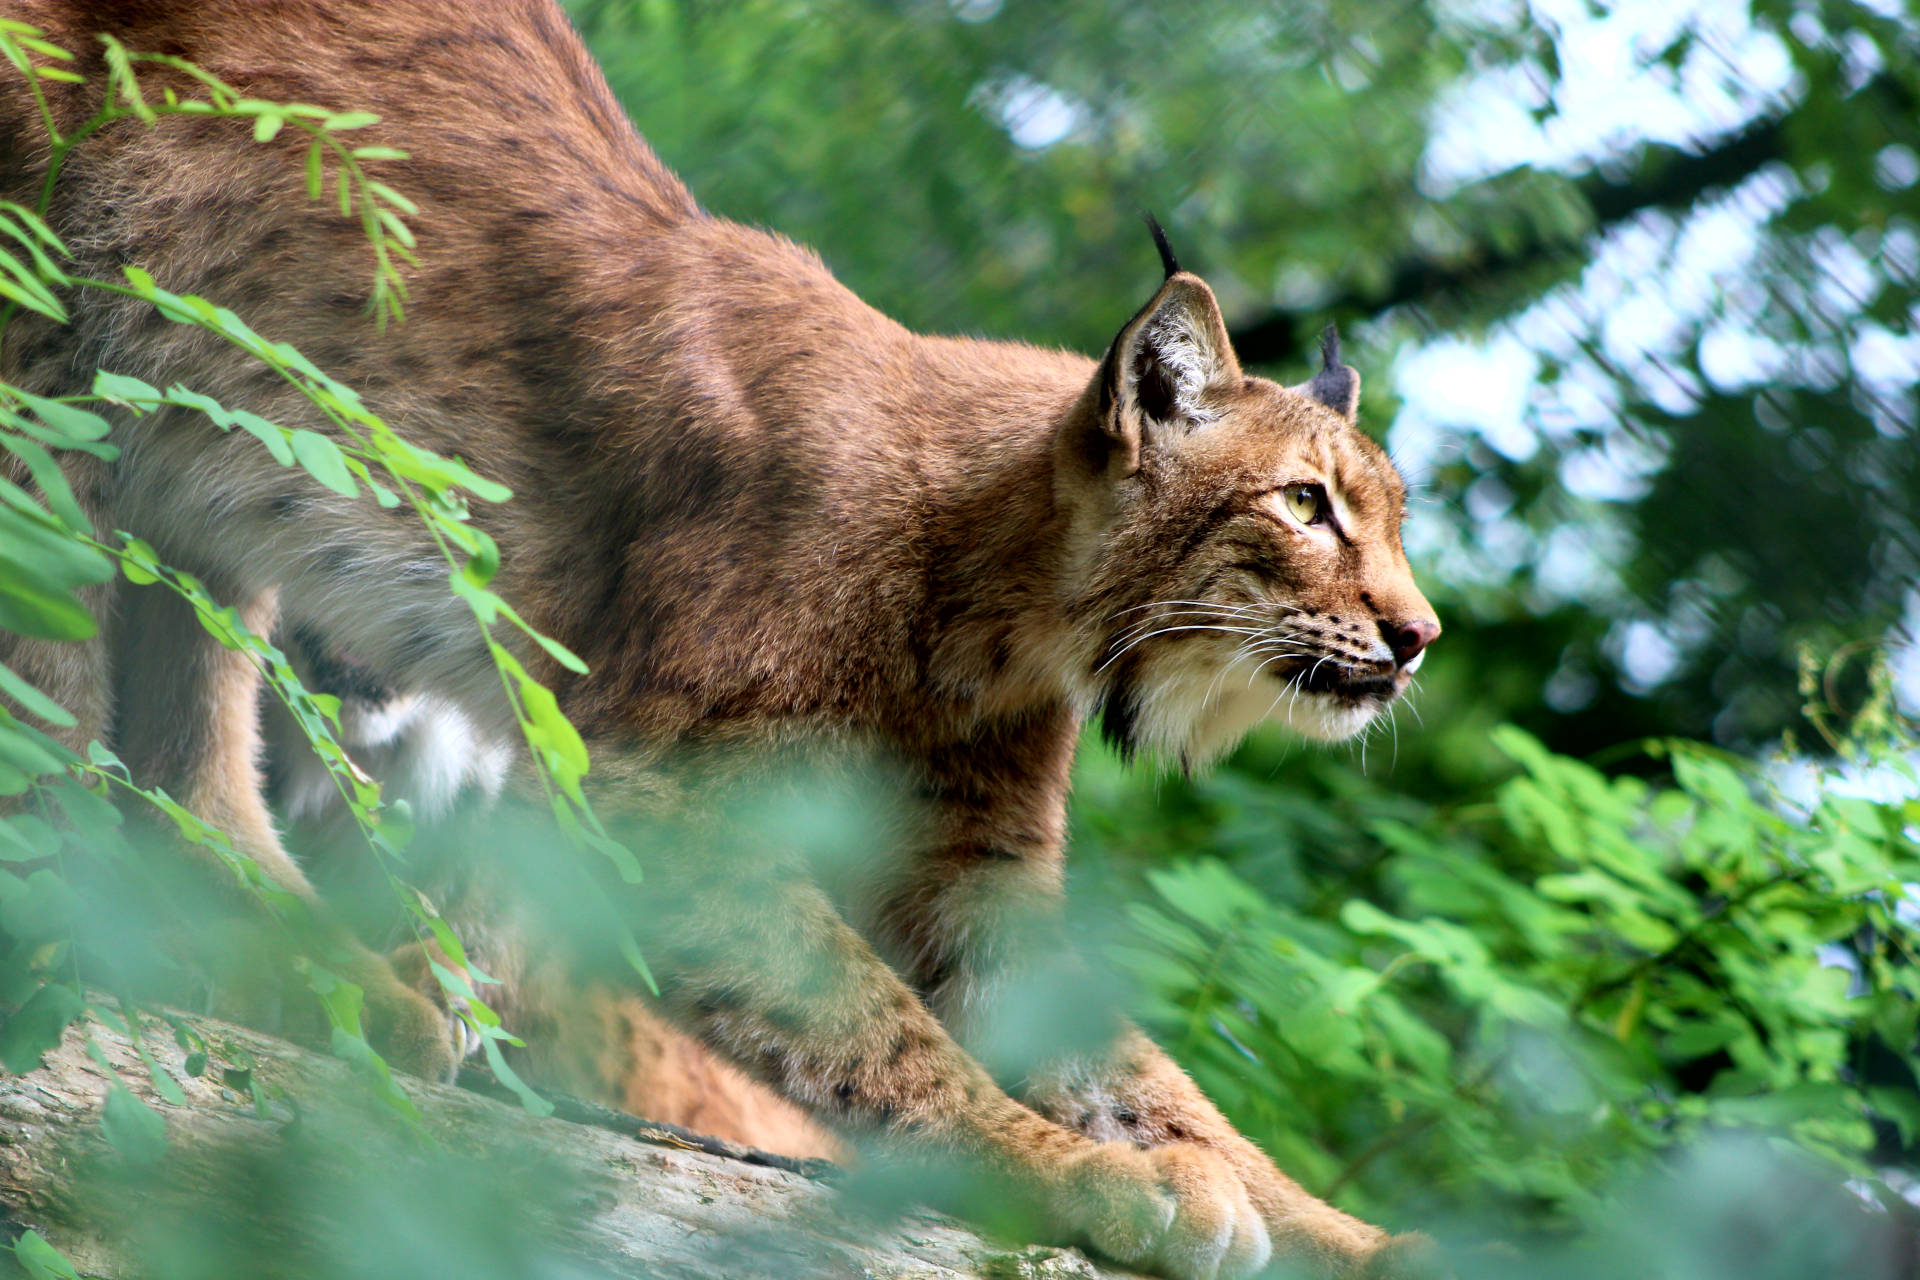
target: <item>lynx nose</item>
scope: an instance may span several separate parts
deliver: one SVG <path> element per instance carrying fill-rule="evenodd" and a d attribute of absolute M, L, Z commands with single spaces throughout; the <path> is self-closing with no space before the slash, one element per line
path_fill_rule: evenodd
<path fill-rule="evenodd" d="M 1397 665 L 1404 667 L 1410 663 L 1440 634 L 1441 628 L 1437 621 L 1430 619 L 1418 619 L 1411 621 L 1397 623 L 1381 620 L 1379 626 L 1384 638 L 1394 655 Z"/>

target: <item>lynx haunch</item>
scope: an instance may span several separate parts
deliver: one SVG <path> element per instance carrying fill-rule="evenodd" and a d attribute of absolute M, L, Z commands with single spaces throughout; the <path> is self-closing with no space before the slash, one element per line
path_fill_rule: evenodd
<path fill-rule="evenodd" d="M 1381 450 L 1354 427 L 1359 382 L 1329 341 L 1320 372 L 1290 388 L 1242 372 L 1207 284 L 1175 266 L 1099 360 L 1012 344 L 915 335 L 862 304 L 805 249 L 704 212 L 633 131 L 558 8 L 547 0 L 18 0 L 11 10 L 77 54 L 88 85 L 46 87 L 63 122 L 91 114 L 102 78 L 96 33 L 189 58 L 252 96 L 379 112 L 365 138 L 413 153 L 381 174 L 420 204 L 407 323 L 377 336 L 364 312 L 369 271 L 358 227 L 308 203 L 295 142 L 255 143 L 242 123 L 176 119 L 103 131 L 69 159 L 50 217 L 90 276 L 137 262 L 167 288 L 211 296 L 360 390 L 407 436 L 512 486 L 513 502 L 475 515 L 504 551 L 497 586 L 530 621 L 588 661 L 583 678 L 526 655 L 594 749 L 597 806 L 653 821 L 739 756 L 780 750 L 881 760 L 901 809 L 858 892 L 834 897 L 783 860 L 655 856 L 643 942 L 667 1017 L 711 1050 L 834 1128 L 961 1157 L 1042 1209 L 1055 1232 L 1171 1277 L 1247 1276 L 1280 1255 L 1346 1275 L 1397 1275 L 1415 1249 L 1312 1198 L 1241 1137 L 1162 1051 L 1116 1018 L 1104 1043 L 1019 1072 L 1017 1098 L 969 1053 L 1024 952 L 1059 910 L 1067 774 L 1082 720 L 1095 715 L 1118 748 L 1200 765 L 1270 717 L 1321 740 L 1354 735 L 1404 691 L 1438 628 L 1400 549 L 1403 485 Z M 514 725 L 486 652 L 417 524 L 331 493 L 183 410 L 118 423 L 119 460 L 69 469 L 97 527 L 134 531 L 264 627 L 298 632 L 463 719 L 478 741 L 505 753 Z M 288 890 L 312 894 L 264 800 L 255 676 L 170 601 L 122 584 L 93 600 L 109 631 L 78 648 L 14 640 L 4 658 L 82 717 L 69 740 L 110 739 L 144 783 L 163 786 L 229 831 Z M 80 392 L 94 367 L 195 389 L 286 424 L 326 429 L 301 399 L 234 351 L 129 299 L 75 295 L 71 326 L 17 318 L 0 375 L 42 395 Z M 369 951 L 356 972 L 401 1064 L 444 1076 L 459 1050 L 444 1010 Z M 31 204 L 47 161 L 32 107 L 15 81 L 0 96 L 0 195 Z M 509 909 L 480 929 L 486 966 L 512 981 L 564 946 L 513 940 Z"/>

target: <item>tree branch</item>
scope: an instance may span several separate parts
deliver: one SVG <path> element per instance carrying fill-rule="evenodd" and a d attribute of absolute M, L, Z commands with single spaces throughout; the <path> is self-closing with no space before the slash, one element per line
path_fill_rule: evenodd
<path fill-rule="evenodd" d="M 1625 179 L 1591 172 L 1573 185 L 1593 215 L 1587 231 L 1569 238 L 1542 235 L 1537 232 L 1509 247 L 1482 242 L 1465 254 L 1444 259 L 1410 258 L 1398 263 L 1384 287 L 1371 291 L 1352 290 L 1329 301 L 1303 306 L 1282 306 L 1235 326 L 1231 337 L 1237 354 L 1247 363 L 1295 362 L 1306 347 L 1306 338 L 1330 319 L 1376 315 L 1402 305 L 1442 303 L 1457 295 L 1485 289 L 1490 282 L 1523 269 L 1565 258 L 1595 234 L 1649 210 L 1687 208 L 1709 193 L 1736 186 L 1768 164 L 1789 157 L 1788 139 L 1795 129 L 1795 111 L 1756 121 L 1700 150 L 1664 145 L 1647 145 Z M 1881 75 L 1864 85 L 1848 99 L 1862 108 L 1910 113 L 1915 96 L 1896 80 Z M 1477 185 L 1484 192 L 1508 176 L 1498 174 Z M 1473 199 L 1456 197 L 1455 203 L 1471 209 Z"/>

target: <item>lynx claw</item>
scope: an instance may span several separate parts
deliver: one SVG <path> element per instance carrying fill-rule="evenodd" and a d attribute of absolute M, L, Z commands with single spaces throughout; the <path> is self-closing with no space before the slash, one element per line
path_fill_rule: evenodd
<path fill-rule="evenodd" d="M 1148 1267 L 1172 1280 L 1240 1280 L 1261 1270 L 1272 1255 L 1269 1237 L 1242 1184 L 1221 1159 L 1197 1146 L 1179 1144 L 1145 1150 L 1108 1142 L 1085 1157 L 1074 1175 L 1067 1212 L 1098 1251 L 1124 1264 Z"/>

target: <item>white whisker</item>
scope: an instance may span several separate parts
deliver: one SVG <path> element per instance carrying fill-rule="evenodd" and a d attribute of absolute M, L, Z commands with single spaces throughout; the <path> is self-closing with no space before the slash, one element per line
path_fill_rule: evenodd
<path fill-rule="evenodd" d="M 1201 631 L 1213 631 L 1226 634 L 1258 635 L 1262 633 L 1254 629 L 1203 624 L 1189 624 L 1151 631 L 1128 642 L 1102 662 L 1095 670 L 1096 675 L 1103 671 L 1121 656 L 1145 641 L 1164 635 L 1182 632 Z"/>
<path fill-rule="evenodd" d="M 1173 611 L 1140 621 L 1130 625 L 1119 634 L 1118 640 L 1122 640 L 1143 630 L 1174 619 L 1199 617 L 1206 618 L 1215 618 L 1220 616 L 1215 611 L 1196 609 L 1182 609 Z M 1221 621 L 1232 623 L 1245 623 L 1253 620 L 1229 616 Z"/>
<path fill-rule="evenodd" d="M 1161 600 L 1116 610 L 1111 616 L 1116 617 L 1129 613 L 1150 609 L 1174 606 L 1189 606 L 1224 611 L 1236 610 L 1257 611 L 1269 609 L 1278 609 L 1290 613 L 1299 613 L 1299 608 L 1275 602 L 1258 602 L 1246 604 L 1235 604 L 1218 601 L 1186 600 Z"/>
<path fill-rule="evenodd" d="M 1241 642 L 1227 662 L 1223 664 L 1210 683 L 1201 701 L 1203 707 L 1211 706 L 1215 696 L 1226 675 L 1237 665 L 1245 659 L 1252 656 L 1251 647 L 1255 642 Z"/>

